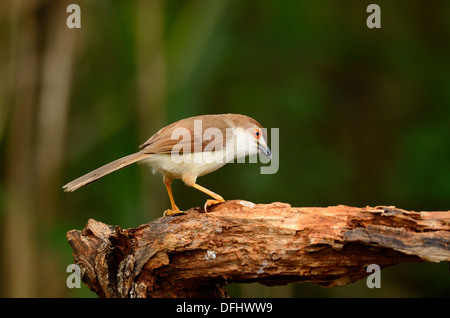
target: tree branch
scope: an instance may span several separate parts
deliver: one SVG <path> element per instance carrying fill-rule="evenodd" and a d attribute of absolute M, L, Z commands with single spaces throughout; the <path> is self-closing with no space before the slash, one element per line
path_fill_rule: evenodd
<path fill-rule="evenodd" d="M 225 285 L 232 282 L 248 283 L 257 282 L 270 286 L 306 281 L 329 287 L 347 284 L 361 279 L 367 275 L 366 269 L 369 264 L 378 264 L 381 268 L 404 262 L 431 262 L 450 261 L 450 212 L 419 212 L 407 211 L 392 207 L 374 207 L 358 208 L 339 205 L 325 208 L 296 208 L 284 203 L 256 204 L 245 201 L 236 200 L 213 206 L 207 214 L 198 208 L 189 210 L 180 215 L 163 217 L 133 229 L 123 229 L 106 225 L 91 219 L 82 231 L 74 230 L 67 232 L 67 238 L 72 248 L 75 261 L 81 268 L 82 280 L 101 297 L 227 297 Z"/>

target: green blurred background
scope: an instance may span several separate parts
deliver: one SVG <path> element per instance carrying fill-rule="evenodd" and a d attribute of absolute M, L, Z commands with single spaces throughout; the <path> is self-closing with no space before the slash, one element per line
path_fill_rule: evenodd
<path fill-rule="evenodd" d="M 381 29 L 368 29 L 366 7 L 374 1 L 289 1 L 243 0 L 165 1 L 157 0 L 111 1 L 1 0 L 0 5 L 0 297 L 94 297 L 87 287 L 71 290 L 66 287 L 66 267 L 74 261 L 65 235 L 68 230 L 83 228 L 89 218 L 125 228 L 134 227 L 159 217 L 170 204 L 161 177 L 152 175 L 146 167 L 134 165 L 74 193 L 66 194 L 61 189 L 63 184 L 108 162 L 136 151 L 138 146 L 161 127 L 181 118 L 200 114 L 233 112 L 253 116 L 266 128 L 280 128 L 280 170 L 274 175 L 261 175 L 257 164 L 232 164 L 199 179 L 199 183 L 229 199 L 243 199 L 258 203 L 287 202 L 295 206 L 324 206 L 342 204 L 357 206 L 391 205 L 416 211 L 450 210 L 450 1 L 375 1 L 381 7 Z M 347 286 L 328 289 L 307 283 L 270 288 L 257 284 L 229 286 L 230 296 L 289 297 L 409 297 L 450 296 L 449 264 L 413 263 L 383 269 L 381 289 L 368 289 L 364 280 Z M 181 210 L 202 205 L 206 199 L 204 194 L 174 181 L 174 196 Z M 66 8 L 72 2 L 81 6 L 81 29 L 68 29 Z"/>

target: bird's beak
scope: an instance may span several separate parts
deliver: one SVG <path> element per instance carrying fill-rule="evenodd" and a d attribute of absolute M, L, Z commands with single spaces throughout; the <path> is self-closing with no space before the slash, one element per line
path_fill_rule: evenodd
<path fill-rule="evenodd" d="M 272 159 L 272 155 L 270 150 L 268 146 L 266 145 L 261 144 L 263 143 L 259 143 L 258 146 L 259 150 L 266 156 L 270 159 Z"/>

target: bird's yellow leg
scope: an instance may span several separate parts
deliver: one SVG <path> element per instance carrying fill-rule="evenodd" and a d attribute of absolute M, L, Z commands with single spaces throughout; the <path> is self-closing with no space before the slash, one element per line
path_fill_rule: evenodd
<path fill-rule="evenodd" d="M 169 197 L 171 205 L 171 209 L 166 210 L 163 215 L 163 216 L 176 214 L 181 212 L 175 203 L 172 192 L 171 185 L 172 180 L 164 177 L 164 183 L 166 187 Z"/>
<path fill-rule="evenodd" d="M 191 186 L 198 190 L 214 198 L 214 200 L 210 199 L 207 200 L 204 206 L 204 209 L 206 213 L 207 211 L 207 207 L 216 204 L 225 202 L 225 201 L 222 196 L 219 195 L 195 183 Z"/>

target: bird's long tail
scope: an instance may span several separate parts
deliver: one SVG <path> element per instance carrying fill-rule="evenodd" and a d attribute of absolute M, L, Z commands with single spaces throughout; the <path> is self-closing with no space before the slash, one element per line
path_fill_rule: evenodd
<path fill-rule="evenodd" d="M 63 186 L 63 189 L 67 192 L 71 192 L 76 190 L 99 179 L 108 174 L 115 171 L 123 168 L 131 164 L 141 160 L 151 155 L 140 152 L 136 153 L 132 154 L 116 160 L 103 166 L 84 175 L 70 182 Z"/>

